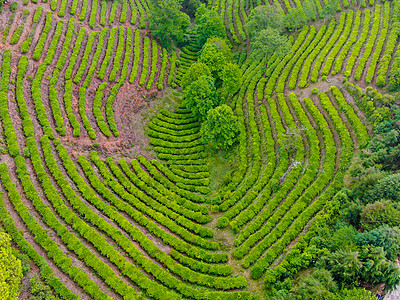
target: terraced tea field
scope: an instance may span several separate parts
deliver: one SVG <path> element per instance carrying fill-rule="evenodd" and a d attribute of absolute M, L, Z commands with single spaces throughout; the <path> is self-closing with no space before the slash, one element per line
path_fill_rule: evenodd
<path fill-rule="evenodd" d="M 398 1 L 352 5 L 346 0 L 341 1 L 336 16 L 327 23 L 319 15 L 327 1 L 312 0 L 316 22 L 303 27 L 293 34 L 292 53 L 282 58 L 273 57 L 259 61 L 242 60 L 243 83 L 235 98 L 235 110 L 240 126 L 237 166 L 228 183 L 217 191 L 211 189 L 210 161 L 199 133 L 200 124 L 190 111 L 182 106 L 171 109 L 161 109 L 142 131 L 132 132 L 134 118 L 141 120 L 140 111 L 169 86 L 177 86 L 190 65 L 197 59 L 200 48 L 193 41 L 179 53 L 167 51 L 159 45 L 146 27 L 147 0 L 114 1 L 98 0 L 50 0 L 46 2 L 22 0 L 14 13 L 5 8 L 0 17 L 1 49 L 0 109 L 2 149 L 0 160 L 0 222 L 20 250 L 31 258 L 42 278 L 61 299 L 248 299 L 263 298 L 261 283 L 272 274 L 283 274 L 290 265 L 290 254 L 328 202 L 343 185 L 343 178 L 353 156 L 371 138 L 372 128 L 358 105 L 357 86 L 363 90 L 369 85 L 381 91 L 386 86 L 389 70 L 400 52 L 397 40 L 399 26 L 394 26 L 393 11 L 398 9 Z M 247 39 L 244 24 L 251 8 L 260 5 L 261 1 L 218 0 L 207 3 L 223 17 L 228 35 L 234 42 L 245 43 Z M 295 153 L 284 147 L 287 128 L 301 128 L 301 137 L 294 142 Z M 275 0 L 284 13 L 305 4 L 301 0 Z M 126 154 L 135 146 L 136 156 Z"/>

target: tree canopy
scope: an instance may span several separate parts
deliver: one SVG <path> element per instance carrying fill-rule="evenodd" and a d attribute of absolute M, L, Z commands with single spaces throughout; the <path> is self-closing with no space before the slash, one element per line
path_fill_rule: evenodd
<path fill-rule="evenodd" d="M 250 14 L 245 25 L 246 32 L 248 33 L 250 37 L 254 37 L 258 35 L 261 31 L 268 28 L 272 28 L 276 29 L 280 34 L 284 28 L 284 19 L 281 11 L 279 7 L 275 6 L 267 5 L 260 5 L 253 9 Z"/>
<path fill-rule="evenodd" d="M 222 104 L 222 105 L 208 111 L 207 117 L 206 121 L 202 123 L 201 130 L 204 142 L 208 143 L 216 149 L 228 150 L 235 142 L 237 140 L 237 136 L 239 132 L 239 127 L 237 117 L 233 113 L 232 109 L 226 104 Z"/>
<path fill-rule="evenodd" d="M 150 0 L 149 3 L 150 8 L 148 17 L 149 25 L 153 35 L 158 38 L 163 46 L 170 49 L 172 46 L 181 45 L 186 42 L 186 38 L 185 34 L 187 29 L 190 24 L 190 17 L 181 11 L 182 7 L 178 0 Z"/>
<path fill-rule="evenodd" d="M 223 82 L 222 86 L 223 92 L 224 94 L 229 95 L 235 94 L 240 88 L 241 87 L 242 79 L 242 71 L 238 65 L 233 63 L 227 63 L 223 68 L 221 72 L 221 79 Z"/>
<path fill-rule="evenodd" d="M 400 226 L 400 212 L 393 207 L 386 201 L 378 201 L 372 204 L 367 204 L 363 209 L 360 215 L 361 219 L 360 220 L 360 225 L 362 229 L 371 230 L 376 228 L 382 225 L 387 224 L 391 226 Z"/>
<path fill-rule="evenodd" d="M 362 246 L 368 244 L 380 247 L 383 247 L 387 254 L 386 255 L 388 259 L 393 260 L 397 258 L 400 247 L 400 230 L 397 226 L 392 228 L 387 225 L 384 225 L 371 231 L 362 233 L 358 233 L 355 239 L 358 244 Z"/>
<path fill-rule="evenodd" d="M 210 38 L 215 37 L 226 38 L 226 32 L 225 27 L 223 21 L 216 11 L 207 9 L 203 3 L 198 9 L 196 13 L 196 21 L 195 21 L 198 40 L 199 45 L 202 46 Z"/>
<path fill-rule="evenodd" d="M 192 110 L 195 115 L 200 121 L 204 121 L 206 119 L 208 111 L 218 105 L 218 101 L 216 89 L 214 85 L 214 80 L 212 77 L 203 75 L 187 87 L 184 91 L 184 99 L 186 107 Z"/>
<path fill-rule="evenodd" d="M 215 78 L 219 79 L 222 71 L 224 67 L 232 58 L 231 51 L 229 46 L 226 41 L 220 38 L 210 38 L 204 45 L 201 51 L 201 54 L 198 61 L 207 65 L 209 69 Z"/>
<path fill-rule="evenodd" d="M 181 81 L 181 86 L 184 91 L 190 84 L 191 84 L 197 80 L 202 76 L 211 76 L 211 72 L 207 65 L 203 63 L 199 62 L 194 62 L 186 72 Z"/>
<path fill-rule="evenodd" d="M 267 29 L 260 31 L 258 35 L 256 35 L 251 44 L 252 46 L 252 57 L 259 59 L 267 55 L 271 55 L 275 52 L 280 58 L 290 53 L 291 49 L 291 44 L 286 35 L 281 35 L 277 29 L 271 28 L 267 28 Z"/>

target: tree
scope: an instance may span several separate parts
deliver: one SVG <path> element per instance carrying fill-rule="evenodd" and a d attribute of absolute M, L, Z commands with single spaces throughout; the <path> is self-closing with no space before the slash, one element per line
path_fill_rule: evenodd
<path fill-rule="evenodd" d="M 170 49 L 173 45 L 182 45 L 186 42 L 186 38 L 185 34 L 187 29 L 190 24 L 190 17 L 181 11 L 181 6 L 178 0 L 150 0 L 149 2 L 150 10 L 148 18 L 149 23 L 149 27 L 152 32 L 152 34 L 158 38 L 163 46 Z"/>
<path fill-rule="evenodd" d="M 346 250 L 340 249 L 332 253 L 329 253 L 325 258 L 327 267 L 338 281 L 348 284 L 353 284 L 357 286 L 360 279 L 360 272 L 363 266 L 359 256 L 359 252 L 352 250 Z"/>
<path fill-rule="evenodd" d="M 191 110 L 194 114 L 200 121 L 204 121 L 206 119 L 208 111 L 218 105 L 218 101 L 216 89 L 214 85 L 214 79 L 209 76 L 201 76 L 198 80 L 189 85 L 184 91 L 184 99 L 186 107 Z"/>
<path fill-rule="evenodd" d="M 287 29 L 291 30 L 300 28 L 304 25 L 309 21 L 309 19 L 301 6 L 297 8 L 293 8 L 288 11 L 284 18 L 284 22 Z"/>
<path fill-rule="evenodd" d="M 354 240 L 361 246 L 366 245 L 371 245 L 379 247 L 383 247 L 386 252 L 386 257 L 391 260 L 395 260 L 399 256 L 400 242 L 400 230 L 397 226 L 392 228 L 387 225 L 383 225 L 375 229 L 368 232 L 358 233 Z"/>
<path fill-rule="evenodd" d="M 340 5 L 339 1 L 337 0 L 330 0 L 324 7 L 321 13 L 322 17 L 324 18 L 332 16 L 337 10 Z"/>
<path fill-rule="evenodd" d="M 199 45 L 202 46 L 210 38 L 215 37 L 226 38 L 226 30 L 223 21 L 217 12 L 207 9 L 203 3 L 198 9 L 196 13 L 196 29 L 198 40 Z"/>
<path fill-rule="evenodd" d="M 228 150 L 235 142 L 237 138 L 239 131 L 239 127 L 237 117 L 233 113 L 232 109 L 225 104 L 222 105 L 208 111 L 207 119 L 201 126 L 201 134 L 203 138 L 203 141 L 212 145 L 216 149 Z"/>
<path fill-rule="evenodd" d="M 352 202 L 346 207 L 341 211 L 341 216 L 343 220 L 352 225 L 358 228 L 359 226 L 360 221 L 361 217 L 360 217 L 363 207 L 359 200 L 357 200 Z"/>
<path fill-rule="evenodd" d="M 186 72 L 181 81 L 181 88 L 184 90 L 192 83 L 196 81 L 202 76 L 211 76 L 211 73 L 209 68 L 204 63 L 198 62 L 194 62 Z"/>
<path fill-rule="evenodd" d="M 289 40 L 288 40 L 287 36 L 280 35 L 279 31 L 273 28 L 268 28 L 263 30 L 255 37 L 251 43 L 252 50 L 251 54 L 254 59 L 260 59 L 268 55 L 273 55 L 271 54 L 276 53 L 278 57 L 282 57 L 290 53 L 291 49 L 291 45 Z"/>
<path fill-rule="evenodd" d="M 395 174 L 387 176 L 383 178 L 376 182 L 372 188 L 365 194 L 365 196 L 369 202 L 376 200 L 384 199 L 391 200 L 396 202 L 400 202 L 400 172 L 399 174 Z"/>
<path fill-rule="evenodd" d="M 276 6 L 266 5 L 260 5 L 253 9 L 250 14 L 245 25 L 246 32 L 248 33 L 251 38 L 253 38 L 259 34 L 263 30 L 270 28 L 276 29 L 280 34 L 283 30 L 284 26 L 284 21 L 283 16 L 281 12 L 280 7 Z"/>
<path fill-rule="evenodd" d="M 182 2 L 181 0 L 182 6 L 182 10 L 192 18 L 196 15 L 195 14 L 201 3 L 199 0 L 183 0 Z"/>
<path fill-rule="evenodd" d="M 368 204 L 364 207 L 360 216 L 361 217 L 360 222 L 361 229 L 372 230 L 381 226 L 382 225 L 386 224 L 390 226 L 400 226 L 400 212 L 390 205 L 390 203 L 386 201 L 378 201 L 372 204 Z"/>
<path fill-rule="evenodd" d="M 386 288 L 391 289 L 400 282 L 400 272 L 394 263 L 386 259 L 385 252 L 382 247 L 378 247 L 367 245 L 363 246 L 360 252 L 360 256 L 363 261 L 363 267 L 361 275 L 362 280 L 375 284 L 386 283 Z"/>
<path fill-rule="evenodd" d="M 238 65 L 233 63 L 227 63 L 223 68 L 221 74 L 221 78 L 223 82 L 222 85 L 223 91 L 227 96 L 235 94 L 240 88 L 242 83 L 242 71 Z"/>
<path fill-rule="evenodd" d="M 2 299 L 17 299 L 19 294 L 19 286 L 22 276 L 23 276 L 22 271 L 21 261 L 16 258 L 12 253 L 11 240 L 10 236 L 4 232 L 0 232 L 0 295 L 2 295 Z"/>
<path fill-rule="evenodd" d="M 312 274 L 307 276 L 300 281 L 298 285 L 293 288 L 290 293 L 289 299 L 304 299 L 327 300 L 334 299 L 334 294 L 337 290 L 337 286 L 334 280 L 331 273 L 327 270 L 323 269 L 316 269 Z"/>
<path fill-rule="evenodd" d="M 226 41 L 220 38 L 210 38 L 204 45 L 201 51 L 201 54 L 198 61 L 207 65 L 213 75 L 217 79 L 219 79 L 221 75 L 221 72 L 225 65 L 232 59 L 231 50 Z"/>
<path fill-rule="evenodd" d="M 303 5 L 303 9 L 304 13 L 308 20 L 316 21 L 316 16 L 315 12 L 316 8 L 313 3 L 312 1 L 308 0 L 304 0 Z"/>

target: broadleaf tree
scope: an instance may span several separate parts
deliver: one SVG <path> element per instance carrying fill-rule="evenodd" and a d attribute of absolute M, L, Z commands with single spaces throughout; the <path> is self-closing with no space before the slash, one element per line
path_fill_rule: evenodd
<path fill-rule="evenodd" d="M 213 10 L 207 9 L 203 3 L 198 9 L 196 13 L 196 29 L 198 40 L 200 46 L 204 45 L 209 38 L 215 37 L 226 38 L 226 30 L 222 19 L 218 13 Z"/>
<path fill-rule="evenodd" d="M 200 121 L 204 121 L 206 119 L 208 111 L 218 105 L 218 101 L 216 89 L 214 83 L 214 78 L 207 76 L 201 76 L 200 78 L 188 86 L 184 91 L 184 99 L 186 107 L 191 110 L 194 114 Z"/>
<path fill-rule="evenodd" d="M 182 78 L 180 85 L 183 90 L 184 90 L 191 84 L 196 81 L 202 76 L 211 76 L 211 72 L 207 65 L 203 63 L 199 62 L 194 62 L 190 67 Z"/>
<path fill-rule="evenodd" d="M 226 104 L 222 104 L 222 105 L 208 111 L 207 117 L 206 121 L 202 123 L 201 128 L 201 134 L 204 142 L 209 144 L 216 149 L 228 150 L 232 145 L 236 142 L 239 131 L 239 126 L 237 118 L 233 113 L 232 109 Z"/>
<path fill-rule="evenodd" d="M 190 17 L 180 10 L 183 8 L 178 0 L 149 0 L 149 5 L 150 9 L 148 19 L 149 23 L 149 27 L 152 32 L 152 34 L 158 38 L 163 46 L 170 49 L 173 46 L 181 46 L 187 41 L 186 32 L 187 29 L 190 24 Z"/>
<path fill-rule="evenodd" d="M 281 35 L 277 29 L 272 28 L 268 28 L 261 31 L 253 40 L 251 44 L 252 48 L 251 56 L 255 59 L 260 59 L 267 55 L 271 55 L 275 53 L 280 57 L 282 57 L 290 53 L 291 49 L 291 44 L 286 35 Z"/>

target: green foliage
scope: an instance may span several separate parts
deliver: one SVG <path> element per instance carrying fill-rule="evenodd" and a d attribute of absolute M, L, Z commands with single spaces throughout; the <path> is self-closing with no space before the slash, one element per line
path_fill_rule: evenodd
<path fill-rule="evenodd" d="M 192 18 L 195 17 L 195 14 L 197 10 L 201 4 L 201 1 L 199 0 L 183 0 L 179 1 L 182 3 L 182 10 Z"/>
<path fill-rule="evenodd" d="M 226 32 L 225 27 L 223 21 L 216 11 L 207 9 L 203 3 L 198 9 L 196 13 L 196 22 L 195 20 L 198 42 L 199 46 L 204 45 L 209 38 L 218 37 L 223 39 L 226 38 Z"/>
<path fill-rule="evenodd" d="M 322 17 L 322 18 L 326 18 L 332 16 L 340 7 L 340 2 L 337 0 L 329 0 L 325 5 L 321 13 Z"/>
<path fill-rule="evenodd" d="M 23 276 L 22 271 L 21 261 L 16 258 L 12 252 L 11 241 L 10 236 L 6 233 L 0 231 L 0 294 L 2 295 L 2 299 L 8 300 L 17 299 L 19 294 L 19 286 L 22 276 Z"/>
<path fill-rule="evenodd" d="M 202 124 L 201 128 L 201 132 L 204 142 L 211 144 L 214 148 L 218 149 L 227 150 L 234 144 L 237 139 L 237 136 L 239 132 L 239 128 L 237 118 L 233 113 L 232 109 L 224 104 L 213 109 L 209 110 L 207 116 L 207 120 Z"/>
<path fill-rule="evenodd" d="M 386 120 L 376 127 L 376 130 L 378 134 L 373 137 L 367 147 L 369 153 L 363 156 L 363 165 L 370 168 L 375 166 L 380 167 L 384 170 L 396 170 L 400 168 L 400 160 L 398 155 L 398 151 L 400 142 L 400 132 L 397 123 L 393 120 Z"/>
<path fill-rule="evenodd" d="M 158 68 L 157 66 L 158 58 L 158 50 L 159 48 L 155 40 L 154 41 L 153 39 L 151 49 L 152 47 L 151 66 L 151 70 L 149 79 L 146 87 L 149 91 L 152 86 L 154 81 L 155 74 Z"/>
<path fill-rule="evenodd" d="M 268 28 L 259 32 L 255 38 L 251 41 L 252 50 L 251 54 L 254 59 L 260 59 L 266 56 L 270 56 L 274 53 L 280 57 L 282 57 L 290 53 L 291 49 L 291 44 L 286 35 L 281 35 L 277 29 L 272 28 Z"/>
<path fill-rule="evenodd" d="M 159 75 L 159 79 L 157 83 L 157 88 L 160 90 L 164 89 L 163 88 L 163 84 L 164 80 L 165 72 L 167 66 L 168 60 L 168 53 L 166 49 L 164 48 L 163 48 L 161 56 L 162 58 L 161 70 Z M 170 72 L 174 75 L 175 71 L 173 70 L 172 69 L 172 61 L 171 63 L 171 68 Z"/>
<path fill-rule="evenodd" d="M 35 276 L 34 276 L 30 279 L 31 289 L 30 291 L 32 296 L 30 296 L 29 300 L 46 300 L 48 299 L 53 300 L 57 299 L 57 298 L 53 296 L 50 287 L 42 282 L 39 277 Z"/>
<path fill-rule="evenodd" d="M 400 201 L 400 174 L 394 174 L 381 179 L 375 183 L 373 187 L 366 193 L 365 197 L 367 198 L 368 202 L 372 202 L 378 200 L 384 199 L 393 201 L 398 202 Z"/>
<path fill-rule="evenodd" d="M 183 7 L 178 0 L 149 0 L 150 13 L 148 14 L 149 27 L 153 35 L 159 39 L 163 47 L 170 48 L 175 45 L 182 46 L 186 41 L 185 33 L 190 23 L 190 17 L 179 10 Z"/>
<path fill-rule="evenodd" d="M 232 58 L 230 48 L 226 42 L 226 41 L 220 38 L 213 38 L 208 40 L 206 44 L 202 47 L 200 58 L 199 56 L 198 62 L 205 64 L 209 69 L 215 78 L 220 78 L 222 70 L 227 62 L 229 62 Z"/>
<path fill-rule="evenodd" d="M 18 6 L 18 2 L 16 1 L 14 1 L 10 6 L 10 11 L 15 12 L 17 10 Z"/>
<path fill-rule="evenodd" d="M 106 70 L 110 62 L 111 56 L 112 58 L 112 53 L 115 46 L 116 40 L 116 36 L 118 29 L 118 27 L 113 27 L 110 32 L 110 35 L 107 41 L 107 48 L 105 56 L 100 68 L 98 71 L 97 76 L 99 79 L 103 79 L 105 76 Z M 79 34 L 81 33 L 82 29 L 82 27 L 79 32 Z M 74 51 L 75 49 L 77 46 L 75 46 Z M 79 47 L 78 46 L 78 51 L 79 51 Z M 65 77 L 68 79 L 70 78 Z M 78 38 L 79 40 L 79 35 Z"/>
<path fill-rule="evenodd" d="M 218 105 L 218 100 L 213 78 L 209 76 L 201 76 L 198 80 L 189 85 L 184 91 L 184 99 L 186 107 L 192 111 L 194 115 L 201 121 L 203 121 L 206 119 L 208 111 Z"/>
<path fill-rule="evenodd" d="M 376 296 L 370 291 L 363 288 L 354 288 L 350 289 L 345 289 L 341 290 L 338 294 L 337 299 L 344 300 L 376 300 Z"/>
<path fill-rule="evenodd" d="M 253 38 L 259 34 L 263 30 L 270 28 L 276 29 L 280 33 L 282 32 L 284 25 L 284 18 L 281 12 L 277 6 L 267 5 L 261 5 L 254 8 L 251 12 L 246 22 L 245 28 L 250 37 Z"/>
<path fill-rule="evenodd" d="M 240 67 L 236 64 L 230 63 L 226 63 L 221 72 L 221 76 L 220 77 L 223 82 L 222 85 L 223 93 L 227 94 L 228 95 L 232 95 L 236 93 L 240 88 L 242 84 L 242 71 Z"/>
<path fill-rule="evenodd" d="M 367 204 L 363 209 L 360 215 L 361 219 L 360 220 L 360 225 L 362 229 L 371 230 L 377 228 L 382 225 L 386 224 L 390 226 L 396 226 L 400 225 L 400 212 L 394 208 L 387 202 L 380 202 L 378 201 L 372 204 Z"/>
<path fill-rule="evenodd" d="M 46 21 L 43 30 L 41 34 L 38 42 L 34 50 L 32 57 L 36 61 L 40 59 L 42 54 L 43 50 L 47 37 L 48 34 L 51 28 L 52 22 L 52 17 L 50 12 L 48 12 L 46 16 Z"/>
<path fill-rule="evenodd" d="M 290 30 L 296 30 L 300 28 L 306 24 L 309 20 L 308 16 L 307 16 L 302 7 L 299 7 L 295 8 L 291 8 L 288 12 L 284 17 L 284 23 L 286 28 Z"/>
<path fill-rule="evenodd" d="M 136 30 L 135 32 L 134 45 L 134 65 L 133 65 L 130 77 L 129 82 L 132 83 L 134 82 L 138 74 L 139 65 L 140 53 L 140 49 L 141 35 L 139 30 Z M 175 52 L 174 53 L 176 56 Z"/>
<path fill-rule="evenodd" d="M 360 277 L 363 281 L 374 283 L 372 284 L 386 283 L 386 290 L 391 290 L 400 282 L 399 275 L 400 277 L 400 272 L 397 268 L 395 263 L 387 260 L 385 256 L 386 253 L 382 247 L 368 246 L 363 246 L 360 252 L 360 256 L 363 262 L 363 268 Z"/>
<path fill-rule="evenodd" d="M 203 63 L 199 62 L 194 62 L 186 72 L 182 79 L 180 84 L 183 90 L 184 90 L 190 85 L 194 82 L 198 80 L 201 76 L 211 76 L 211 72 L 208 66 Z"/>
<path fill-rule="evenodd" d="M 300 280 L 300 282 L 291 290 L 290 295 L 291 299 L 308 299 L 323 300 L 334 299 L 334 294 L 338 289 L 336 284 L 333 279 L 332 275 L 328 270 L 320 269 L 316 269 L 312 274 Z"/>
<path fill-rule="evenodd" d="M 150 48 L 150 38 L 147 36 L 144 37 L 144 42 L 143 53 L 144 53 L 143 57 L 142 70 L 139 82 L 140 85 L 144 85 L 148 74 L 149 59 L 150 53 L 149 54 Z"/>
<path fill-rule="evenodd" d="M 121 58 L 124 53 L 124 45 L 128 40 L 128 39 L 125 35 L 125 28 L 122 26 L 119 27 L 118 45 L 116 50 L 116 54 L 114 58 L 113 68 L 112 69 L 110 73 L 109 80 L 111 82 L 115 81 L 116 75 L 117 73 L 121 68 L 120 64 Z"/>
<path fill-rule="evenodd" d="M 329 269 L 338 281 L 347 284 L 351 284 L 358 285 L 361 272 L 363 266 L 359 256 L 360 256 L 359 251 L 349 250 L 344 250 L 340 249 L 336 251 L 328 254 L 325 259 L 327 260 L 327 265 Z"/>
<path fill-rule="evenodd" d="M 379 227 L 368 232 L 360 233 L 355 237 L 355 241 L 361 246 L 369 244 L 378 247 L 382 247 L 386 252 L 386 257 L 393 261 L 398 257 L 398 253 L 400 248 L 400 230 L 397 226 L 392 228 L 387 225 L 383 225 Z"/>

